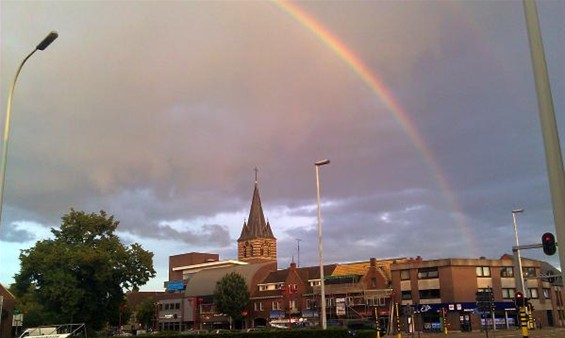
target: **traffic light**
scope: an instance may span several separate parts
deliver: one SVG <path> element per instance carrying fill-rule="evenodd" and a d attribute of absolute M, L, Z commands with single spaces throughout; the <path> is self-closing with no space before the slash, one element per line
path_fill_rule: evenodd
<path fill-rule="evenodd" d="M 554 255 L 556 252 L 556 243 L 554 235 L 551 233 L 547 232 L 542 235 L 542 244 L 543 250 L 546 255 Z"/>
<path fill-rule="evenodd" d="M 523 307 L 525 304 L 524 296 L 523 296 L 522 292 L 516 292 L 515 295 L 515 305 L 518 307 Z"/>

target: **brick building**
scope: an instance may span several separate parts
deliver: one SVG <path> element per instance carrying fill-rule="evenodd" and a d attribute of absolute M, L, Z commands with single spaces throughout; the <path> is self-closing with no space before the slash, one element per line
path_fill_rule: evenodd
<path fill-rule="evenodd" d="M 515 328 L 517 315 L 514 300 L 516 284 L 512 256 L 505 255 L 500 259 L 448 259 L 426 260 L 418 259 L 403 263 L 399 263 L 391 265 L 393 288 L 395 292 L 395 301 L 405 306 L 411 305 L 416 313 L 413 320 L 413 325 L 409 324 L 408 315 L 402 318 L 403 329 L 409 332 L 410 326 L 417 331 L 438 331 L 443 330 L 442 311 L 446 311 L 446 321 L 450 330 L 460 331 L 479 330 L 486 324 L 492 328 L 494 324 L 499 329 Z M 553 284 L 539 277 L 547 267 L 537 260 L 522 258 L 523 271 L 526 282 L 526 295 L 534 307 L 533 316 L 539 326 L 563 326 L 563 313 L 562 288 L 559 282 Z M 489 290 L 493 291 L 495 308 L 493 318 L 484 319 L 477 313 L 476 292 Z"/>
<path fill-rule="evenodd" d="M 327 318 L 330 324 L 343 325 L 353 321 L 370 323 L 374 323 L 375 313 L 381 317 L 381 326 L 386 326 L 388 322 L 387 318 L 390 314 L 391 308 L 392 283 L 390 266 L 394 263 L 406 259 L 379 260 L 372 258 L 366 261 L 325 265 L 324 269 Z M 250 321 L 253 326 L 262 326 L 267 325 L 283 327 L 320 325 L 320 273 L 319 266 L 297 268 L 295 263 L 291 263 L 289 268 L 271 272 L 256 288 L 251 297 L 252 309 L 250 313 Z"/>
<path fill-rule="evenodd" d="M 15 298 L 10 291 L 1 284 L 0 285 L 0 333 L 0 337 L 13 337 L 12 333 L 13 329 L 12 327 L 14 311 L 15 307 Z"/>

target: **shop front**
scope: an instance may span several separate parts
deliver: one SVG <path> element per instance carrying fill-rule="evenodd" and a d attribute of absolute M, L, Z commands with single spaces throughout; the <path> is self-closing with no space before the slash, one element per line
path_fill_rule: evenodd
<path fill-rule="evenodd" d="M 513 302 L 494 302 L 494 312 L 480 313 L 475 302 L 463 302 L 461 303 L 418 304 L 416 304 L 414 313 L 415 317 L 416 329 L 420 331 L 429 332 L 440 332 L 444 331 L 444 327 L 442 311 L 445 311 L 446 322 L 448 330 L 453 331 L 462 331 L 466 332 L 475 330 L 488 329 L 507 329 L 514 328 L 516 321 L 516 310 Z"/>

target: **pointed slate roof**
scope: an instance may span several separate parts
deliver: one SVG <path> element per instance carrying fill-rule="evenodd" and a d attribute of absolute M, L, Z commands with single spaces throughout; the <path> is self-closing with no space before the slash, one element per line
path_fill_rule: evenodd
<path fill-rule="evenodd" d="M 275 239 L 273 234 L 269 223 L 265 221 L 265 219 L 263 211 L 259 194 L 258 183 L 259 182 L 255 181 L 255 185 L 252 200 L 248 221 L 244 223 L 240 237 L 238 241 L 248 240 L 258 238 L 270 238 Z"/>

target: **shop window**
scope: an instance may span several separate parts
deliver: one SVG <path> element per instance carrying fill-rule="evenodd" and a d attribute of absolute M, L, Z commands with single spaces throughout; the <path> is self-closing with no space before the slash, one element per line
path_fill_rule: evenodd
<path fill-rule="evenodd" d="M 424 268 L 418 269 L 418 279 L 427 279 L 438 278 L 439 276 L 438 270 L 437 267 L 433 267 L 435 268 Z"/>
<path fill-rule="evenodd" d="M 490 277 L 491 275 L 490 267 L 486 266 L 477 266 L 476 269 L 476 273 L 477 277 Z"/>

